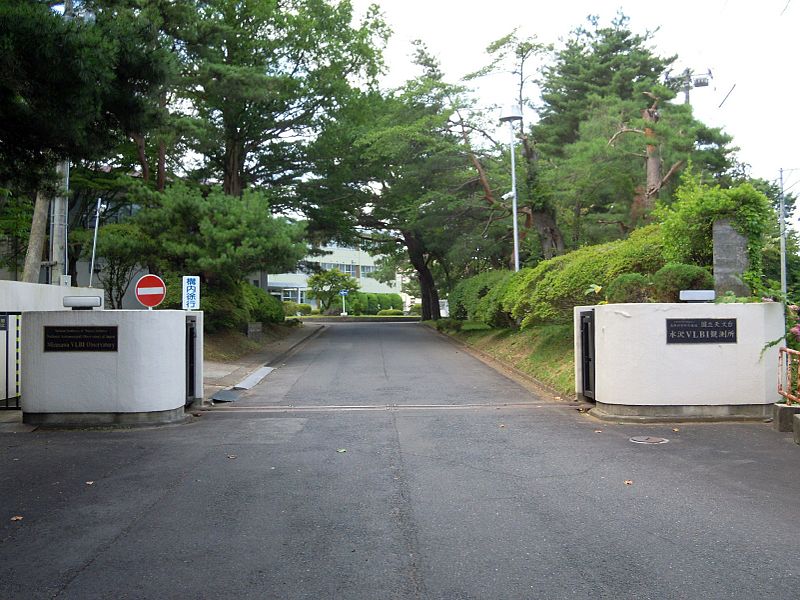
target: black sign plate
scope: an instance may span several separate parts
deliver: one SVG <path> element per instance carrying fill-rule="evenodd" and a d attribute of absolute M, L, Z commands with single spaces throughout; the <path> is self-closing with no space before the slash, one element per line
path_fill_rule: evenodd
<path fill-rule="evenodd" d="M 44 326 L 44 352 L 118 352 L 118 326 Z"/>
<path fill-rule="evenodd" d="M 737 319 L 725 319 L 709 318 L 707 319 L 666 319 L 666 344 L 704 344 L 737 343 Z"/>
<path fill-rule="evenodd" d="M 8 315 L 2 314 L 4 315 L 0 315 L 0 331 L 7 331 L 8 329 Z"/>

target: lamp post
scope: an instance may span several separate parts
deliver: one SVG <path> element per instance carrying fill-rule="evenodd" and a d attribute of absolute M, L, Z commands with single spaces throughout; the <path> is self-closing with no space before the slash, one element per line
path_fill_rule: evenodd
<path fill-rule="evenodd" d="M 514 253 L 514 270 L 519 272 L 519 243 L 518 230 L 517 207 L 517 194 L 515 164 L 515 142 L 514 121 L 522 121 L 522 113 L 519 105 L 510 105 L 503 113 L 500 118 L 500 122 L 505 122 L 509 123 L 510 137 L 511 167 L 512 183 L 512 189 L 510 193 L 512 200 L 513 233 Z"/>

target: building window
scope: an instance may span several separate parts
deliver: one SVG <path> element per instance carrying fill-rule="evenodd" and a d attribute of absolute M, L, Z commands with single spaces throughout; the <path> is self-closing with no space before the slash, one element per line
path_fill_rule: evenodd
<path fill-rule="evenodd" d="M 320 263 L 320 267 L 324 270 L 328 271 L 334 269 L 335 269 L 354 278 L 356 274 L 356 265 L 353 263 L 348 264 L 342 263 Z"/>
<path fill-rule="evenodd" d="M 362 277 L 373 277 L 374 272 L 376 271 L 376 267 L 372 265 L 362 265 L 360 269 L 361 269 L 361 273 Z"/>

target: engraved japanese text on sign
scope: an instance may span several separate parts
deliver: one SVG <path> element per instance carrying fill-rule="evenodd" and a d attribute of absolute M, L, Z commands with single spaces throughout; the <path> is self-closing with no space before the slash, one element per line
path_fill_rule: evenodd
<path fill-rule="evenodd" d="M 44 352 L 118 352 L 118 331 L 117 326 L 44 326 Z"/>
<path fill-rule="evenodd" d="M 737 319 L 716 319 L 711 318 L 707 319 L 666 319 L 666 344 L 689 344 L 708 343 L 712 344 L 725 343 L 737 343 Z"/>

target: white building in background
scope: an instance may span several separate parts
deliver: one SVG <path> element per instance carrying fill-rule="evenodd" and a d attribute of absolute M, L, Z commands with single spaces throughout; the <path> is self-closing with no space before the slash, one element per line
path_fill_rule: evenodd
<path fill-rule="evenodd" d="M 397 293 L 401 295 L 407 308 L 410 302 L 410 296 L 401 292 L 401 279 L 399 275 L 395 277 L 395 282 L 383 283 L 371 276 L 376 270 L 376 258 L 366 252 L 356 248 L 333 246 L 327 246 L 322 249 L 329 253 L 322 256 L 307 257 L 304 261 L 317 263 L 324 270 L 336 269 L 356 279 L 360 287 L 359 291 L 366 293 Z M 250 276 L 251 283 L 283 301 L 291 301 L 316 305 L 315 301 L 308 297 L 308 289 L 307 280 L 310 274 L 301 272 L 273 274 L 258 272 Z"/>

